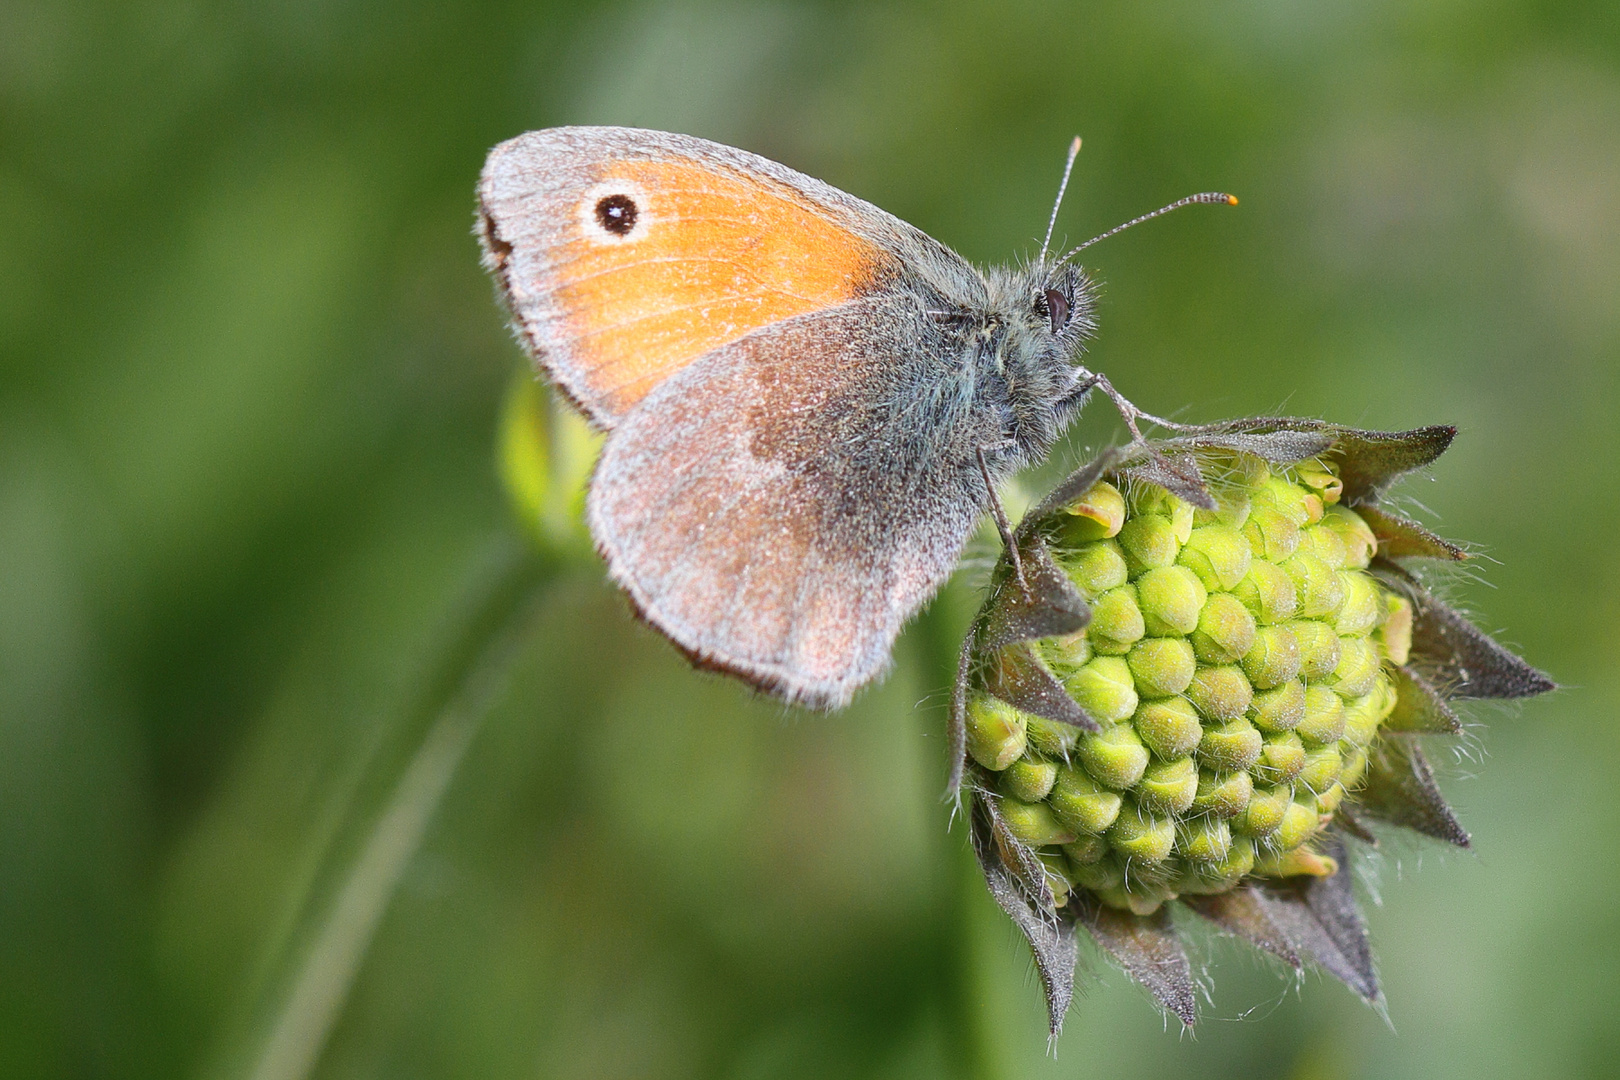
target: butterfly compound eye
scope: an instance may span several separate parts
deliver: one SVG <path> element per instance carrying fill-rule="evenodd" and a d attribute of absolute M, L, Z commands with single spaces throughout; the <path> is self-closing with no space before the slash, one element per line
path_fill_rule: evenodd
<path fill-rule="evenodd" d="M 1044 293 L 1045 304 L 1050 320 L 1051 329 L 1054 334 L 1059 332 L 1067 325 L 1070 315 L 1070 303 L 1066 294 L 1060 290 L 1048 288 Z"/>
<path fill-rule="evenodd" d="M 594 210 L 596 221 L 604 231 L 617 236 L 626 236 L 634 229 L 640 211 L 634 199 L 625 194 L 613 194 L 602 197 L 597 203 Z"/>

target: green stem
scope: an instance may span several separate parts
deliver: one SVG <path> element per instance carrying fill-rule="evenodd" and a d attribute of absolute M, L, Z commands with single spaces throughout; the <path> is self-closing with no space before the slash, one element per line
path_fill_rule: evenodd
<path fill-rule="evenodd" d="M 999 1058 L 988 1025 L 974 909 L 983 889 L 982 878 L 967 838 L 967 822 L 957 813 L 948 832 L 941 827 L 938 868 L 939 898 L 937 925 L 941 1002 L 946 1024 L 949 1056 L 962 1080 L 996 1080 L 1000 1073 Z M 930 682 L 943 688 L 954 685 L 959 647 L 966 628 L 955 624 L 948 614 L 954 606 L 940 598 L 919 618 L 912 631 L 926 650 Z M 941 762 L 939 790 L 942 794 L 950 762 Z M 937 716 L 938 731 L 944 735 L 945 716 Z M 943 826 L 949 807 L 935 813 Z"/>
<path fill-rule="evenodd" d="M 462 629 L 437 682 L 427 693 L 426 708 L 439 710 L 378 815 L 300 963 L 262 1046 L 245 1074 L 253 1080 L 300 1080 L 310 1075 L 345 1005 L 381 920 L 469 746 L 493 705 L 499 700 L 534 619 L 538 598 L 555 569 L 505 540 L 492 561 L 496 564 L 472 583 L 462 604 Z"/>

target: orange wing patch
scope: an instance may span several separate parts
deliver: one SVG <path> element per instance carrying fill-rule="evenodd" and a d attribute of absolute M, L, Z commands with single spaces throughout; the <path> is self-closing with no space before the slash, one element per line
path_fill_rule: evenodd
<path fill-rule="evenodd" d="M 834 223 L 797 192 L 770 179 L 737 175 L 687 163 L 642 160 L 612 163 L 581 200 L 577 226 L 554 252 L 552 282 L 568 345 L 567 366 L 587 397 L 610 415 L 621 415 L 670 375 L 706 353 L 763 326 L 841 303 L 863 293 L 887 254 Z"/>

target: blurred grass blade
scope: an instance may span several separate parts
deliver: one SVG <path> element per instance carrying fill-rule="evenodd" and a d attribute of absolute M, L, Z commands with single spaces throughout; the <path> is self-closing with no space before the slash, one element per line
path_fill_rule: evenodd
<path fill-rule="evenodd" d="M 392 790 L 347 872 L 293 979 L 261 1049 L 244 1074 L 254 1080 L 301 1080 L 311 1073 L 344 1006 L 382 918 L 474 736 L 508 684 L 511 669 L 532 626 L 539 596 L 550 577 L 545 566 L 527 552 L 505 550 L 497 554 L 495 571 L 479 574 L 471 587 L 470 619 L 446 667 L 444 688 L 432 699 L 444 702 Z"/>

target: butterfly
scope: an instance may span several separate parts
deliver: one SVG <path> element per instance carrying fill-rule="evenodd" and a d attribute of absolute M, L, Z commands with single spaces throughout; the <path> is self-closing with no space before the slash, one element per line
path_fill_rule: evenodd
<path fill-rule="evenodd" d="M 993 512 L 1005 543 L 1012 535 L 995 495 L 995 483 L 1042 459 L 1094 389 L 1113 398 L 1136 439 L 1142 413 L 1078 361 L 1095 324 L 1093 283 L 1068 254 L 983 272 L 919 229 L 852 195 L 752 153 L 686 135 L 616 127 L 565 127 L 526 133 L 492 149 L 479 182 L 478 237 L 522 345 L 550 381 L 606 436 L 587 496 L 587 523 L 611 573 L 639 614 L 699 666 L 728 673 L 795 704 L 836 709 L 886 669 L 899 630 L 947 579 L 982 515 Z M 1229 195 L 1210 193 L 1190 197 L 1120 228 L 1192 202 L 1236 202 Z M 1066 187 L 1079 139 L 1063 172 Z"/>

